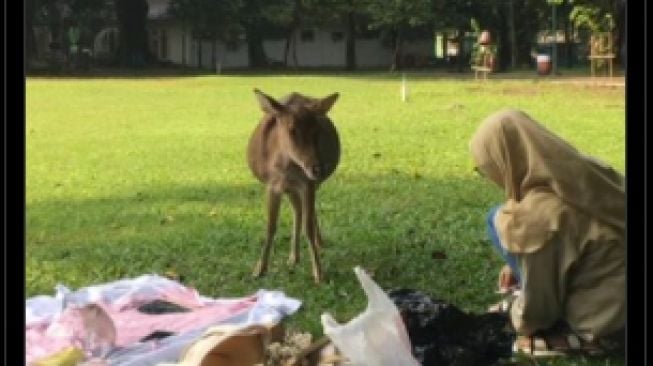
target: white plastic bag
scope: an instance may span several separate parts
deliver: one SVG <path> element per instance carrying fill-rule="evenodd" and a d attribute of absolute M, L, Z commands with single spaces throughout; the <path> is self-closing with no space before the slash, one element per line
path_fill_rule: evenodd
<path fill-rule="evenodd" d="M 420 366 L 419 362 L 412 356 L 410 341 L 402 319 L 395 305 L 384 292 L 360 267 L 355 267 L 354 271 L 368 299 L 368 305 L 365 311 L 346 324 L 340 326 L 328 312 L 321 316 L 324 332 L 345 357 L 349 359 L 354 366 Z"/>

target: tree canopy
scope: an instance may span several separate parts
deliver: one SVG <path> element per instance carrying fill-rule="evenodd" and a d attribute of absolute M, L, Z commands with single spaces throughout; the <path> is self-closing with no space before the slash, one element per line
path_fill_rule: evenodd
<path fill-rule="evenodd" d="M 264 39 L 272 36 L 286 40 L 286 49 L 283 62 L 287 64 L 292 55 L 293 35 L 298 29 L 333 24 L 346 25 L 346 64 L 352 69 L 355 65 L 355 40 L 370 31 L 381 32 L 394 48 L 393 68 L 401 67 L 401 44 L 415 34 L 431 33 L 435 30 L 452 29 L 461 32 L 470 31 L 470 19 L 476 19 L 481 28 L 490 30 L 495 39 L 504 64 L 528 60 L 537 30 L 551 29 L 551 7 L 557 8 L 559 22 L 556 27 L 569 35 L 573 29 L 586 29 L 590 31 L 612 31 L 621 39 L 624 27 L 623 11 L 626 0 L 229 0 L 170 0 L 170 14 L 181 20 L 195 38 L 230 41 L 243 37 L 247 43 L 251 66 L 268 66 L 269 60 L 262 45 Z M 107 8 L 112 8 L 121 30 L 121 57 L 126 60 L 134 58 L 136 54 L 147 57 L 147 0 L 27 0 L 25 4 L 28 52 L 28 57 L 34 57 L 33 25 L 37 22 L 48 25 L 57 38 L 63 29 L 63 19 L 68 18 L 79 23 L 91 32 L 96 32 L 108 15 Z"/>

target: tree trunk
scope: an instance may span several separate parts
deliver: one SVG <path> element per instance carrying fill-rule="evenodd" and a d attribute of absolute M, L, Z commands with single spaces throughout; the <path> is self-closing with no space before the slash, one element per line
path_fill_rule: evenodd
<path fill-rule="evenodd" d="M 182 42 L 181 46 L 182 50 L 182 66 L 186 66 L 187 61 L 186 58 L 186 31 L 185 26 L 182 30 L 182 37 L 181 42 Z"/>
<path fill-rule="evenodd" d="M 61 15 L 57 6 L 53 2 L 53 4 L 48 5 L 48 9 L 49 17 L 48 21 L 49 23 L 49 29 L 51 34 L 52 42 L 57 43 L 59 47 L 63 47 L 62 29 L 63 27 L 62 22 Z"/>
<path fill-rule="evenodd" d="M 299 65 L 297 53 L 297 43 L 298 45 L 297 39 L 297 35 L 293 36 L 293 57 L 294 67 L 295 69 L 299 67 Z"/>
<path fill-rule="evenodd" d="M 297 69 L 298 65 L 297 58 L 297 53 L 296 51 L 297 47 L 295 35 L 297 29 L 299 28 L 298 23 L 294 22 L 290 26 L 290 28 L 286 36 L 286 41 L 284 51 L 284 66 L 288 68 L 288 61 L 290 53 L 291 47 L 293 52 L 293 68 Z"/>
<path fill-rule="evenodd" d="M 120 49 L 121 61 L 125 64 L 131 66 L 141 66 L 150 58 L 150 54 L 147 40 L 148 36 L 146 27 L 148 10 L 149 6 L 146 0 L 116 0 L 114 5 L 120 28 Z"/>
<path fill-rule="evenodd" d="M 291 29 L 287 34 L 284 49 L 284 57 L 283 61 L 284 63 L 284 67 L 288 68 L 288 59 L 290 47 L 291 44 L 293 31 Z"/>
<path fill-rule="evenodd" d="M 212 64 L 211 65 L 211 69 L 215 72 L 217 72 L 216 57 L 216 40 L 215 35 L 212 41 L 211 56 L 211 60 Z"/>
<path fill-rule="evenodd" d="M 623 0 L 618 2 L 617 7 L 615 19 L 615 27 L 617 31 L 617 35 L 615 43 L 613 52 L 616 56 L 616 62 L 621 65 L 625 67 L 626 45 L 626 8 L 625 0 Z"/>
<path fill-rule="evenodd" d="M 247 25 L 245 30 L 248 46 L 248 54 L 251 67 L 255 68 L 259 68 L 268 66 L 267 56 L 263 47 L 263 42 L 261 32 L 256 25 Z"/>
<path fill-rule="evenodd" d="M 197 56 L 198 60 L 197 65 L 198 69 L 201 69 L 202 67 L 202 38 L 197 38 L 196 40 L 198 44 L 197 51 Z"/>
<path fill-rule="evenodd" d="M 60 67 L 63 60 L 61 58 L 65 54 L 63 33 L 62 30 L 63 26 L 60 12 L 57 4 L 52 2 L 46 5 L 49 16 L 48 19 L 48 28 L 50 32 L 51 40 L 48 46 L 51 53 L 54 57 L 53 57 L 51 66 Z"/>
<path fill-rule="evenodd" d="M 37 52 L 36 41 L 34 31 L 33 22 L 36 12 L 34 0 L 27 0 L 25 3 L 25 21 L 24 25 L 25 29 L 26 45 L 25 56 L 25 68 L 28 68 L 31 61 L 38 56 Z"/>
<path fill-rule="evenodd" d="M 565 44 L 564 51 L 565 63 L 568 68 L 573 66 L 572 62 L 571 51 L 573 43 L 571 40 L 570 24 L 568 16 L 563 17 L 564 21 L 564 34 Z"/>
<path fill-rule="evenodd" d="M 349 12 L 347 16 L 347 23 L 348 29 L 346 43 L 346 70 L 356 70 L 356 34 L 354 12 Z"/>
<path fill-rule="evenodd" d="M 515 69 L 517 65 L 517 46 L 515 26 L 514 4 L 514 0 L 509 0 L 508 4 L 509 8 L 509 17 L 510 26 L 509 24 L 510 42 L 510 68 Z"/>
<path fill-rule="evenodd" d="M 465 41 L 464 33 L 462 29 L 459 29 L 456 39 L 458 44 L 458 53 L 456 57 L 456 68 L 459 73 L 464 72 L 467 60 L 469 61 L 468 57 L 470 53 L 463 53 Z"/>
<path fill-rule="evenodd" d="M 403 41 L 401 35 L 400 29 L 395 30 L 395 43 L 394 41 L 395 49 L 393 55 L 393 61 L 390 70 L 392 72 L 401 70 L 402 66 L 401 60 L 402 56 L 402 43 Z"/>

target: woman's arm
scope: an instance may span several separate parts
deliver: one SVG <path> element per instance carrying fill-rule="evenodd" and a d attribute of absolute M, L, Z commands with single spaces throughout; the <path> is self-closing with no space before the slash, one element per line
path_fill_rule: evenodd
<path fill-rule="evenodd" d="M 560 284 L 558 273 L 558 249 L 556 243 L 552 242 L 535 252 L 528 254 L 518 254 L 517 258 L 520 269 L 521 291 L 513 303 L 510 310 L 511 319 L 515 329 L 519 334 L 530 335 L 539 330 L 544 330 L 550 328 L 561 318 L 563 301 L 561 297 Z"/>

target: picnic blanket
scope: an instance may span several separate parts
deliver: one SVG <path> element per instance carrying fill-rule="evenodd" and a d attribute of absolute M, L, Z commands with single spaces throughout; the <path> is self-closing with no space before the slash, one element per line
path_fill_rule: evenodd
<path fill-rule="evenodd" d="M 156 275 L 144 275 L 139 277 L 86 287 L 73 292 L 65 286 L 58 285 L 54 296 L 37 296 L 26 300 L 26 364 L 30 365 L 35 361 L 72 347 L 83 349 L 86 345 L 82 341 L 85 330 L 77 308 L 92 303 L 100 305 L 110 317 L 116 329 L 115 347 L 104 359 L 111 365 L 155 365 L 161 362 L 173 362 L 177 360 L 182 350 L 210 327 L 220 324 L 232 324 L 240 326 L 275 324 L 298 309 L 301 304 L 299 300 L 287 297 L 280 291 L 259 290 L 255 294 L 245 297 L 216 299 L 202 296 L 194 289 L 186 287 L 175 281 Z M 161 300 L 184 307 L 187 311 L 157 314 L 143 312 L 138 308 L 157 300 Z M 162 339 L 142 340 L 155 333 L 173 334 Z"/>

